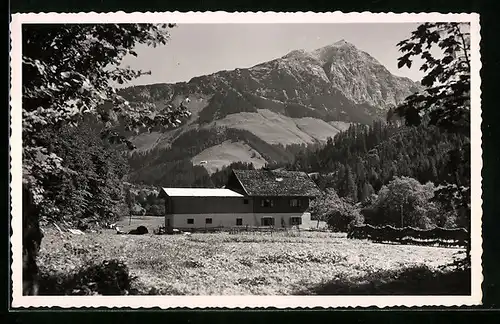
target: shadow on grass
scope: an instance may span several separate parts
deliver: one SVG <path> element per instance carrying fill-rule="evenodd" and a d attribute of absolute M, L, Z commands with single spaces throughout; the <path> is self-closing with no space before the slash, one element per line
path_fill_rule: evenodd
<path fill-rule="evenodd" d="M 418 266 L 396 271 L 393 270 L 374 273 L 365 276 L 352 279 L 337 279 L 312 287 L 298 291 L 296 295 L 470 295 L 471 291 L 471 274 L 470 269 L 459 269 L 452 271 L 444 272 L 433 270 L 425 266 Z"/>
<path fill-rule="evenodd" d="M 124 263 L 116 260 L 109 260 L 101 263 L 84 266 L 70 273 L 50 272 L 41 271 L 39 281 L 39 295 L 118 295 L 137 294 L 137 291 L 131 288 L 131 284 L 134 278 L 130 276 L 128 268 Z"/>

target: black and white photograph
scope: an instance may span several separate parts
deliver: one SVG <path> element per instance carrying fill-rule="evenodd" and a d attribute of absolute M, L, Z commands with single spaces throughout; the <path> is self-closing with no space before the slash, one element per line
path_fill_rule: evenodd
<path fill-rule="evenodd" d="M 184 307 L 290 307 L 479 305 L 481 301 L 481 167 L 479 19 L 478 14 L 301 14 L 201 13 L 15 14 L 11 24 L 11 113 L 12 285 L 13 307 L 41 306 Z"/>

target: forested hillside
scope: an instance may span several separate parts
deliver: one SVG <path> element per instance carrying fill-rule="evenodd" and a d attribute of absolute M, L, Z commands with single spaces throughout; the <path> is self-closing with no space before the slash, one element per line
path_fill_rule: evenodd
<path fill-rule="evenodd" d="M 322 188 L 329 187 L 335 188 L 341 197 L 349 197 L 354 201 L 363 201 L 386 184 L 396 176 L 405 176 L 414 178 L 423 183 L 430 181 L 436 184 L 442 183 L 446 181 L 454 183 L 457 178 L 460 185 L 466 185 L 470 180 L 470 160 L 456 161 L 455 165 L 449 165 L 450 159 L 449 155 L 452 151 L 464 158 L 468 151 L 469 139 L 464 136 L 445 132 L 436 127 L 427 125 L 413 126 L 401 126 L 392 123 L 374 122 L 372 126 L 354 125 L 347 130 L 328 140 L 327 144 L 319 149 L 304 149 L 297 154 L 293 163 L 283 164 L 276 164 L 272 167 L 285 167 L 292 170 L 302 170 L 310 173 L 319 172 L 318 183 Z"/>
<path fill-rule="evenodd" d="M 468 137 L 457 133 L 448 133 L 437 127 L 423 124 L 418 126 L 403 126 L 393 123 L 375 122 L 372 126 L 355 125 L 331 139 L 322 148 L 305 148 L 300 151 L 292 163 L 277 163 L 269 167 L 307 171 L 325 193 L 311 204 L 312 217 L 327 221 L 331 228 L 345 232 L 350 225 L 362 222 L 376 225 L 413 226 L 420 228 L 429 228 L 433 226 L 470 228 L 470 143 Z M 454 188 L 459 188 L 459 194 L 450 197 L 448 192 Z"/>
<path fill-rule="evenodd" d="M 192 164 L 191 158 L 208 148 L 222 143 L 226 141 L 239 141 L 247 144 L 258 152 L 268 162 L 284 164 L 293 162 L 296 153 L 304 149 L 306 145 L 290 145 L 286 147 L 282 145 L 268 143 L 248 131 L 230 128 L 219 127 L 208 129 L 194 129 L 181 134 L 168 148 L 156 148 L 147 152 L 135 152 L 128 158 L 131 169 L 130 180 L 135 183 L 163 186 L 178 186 L 182 187 L 199 186 L 210 187 L 215 185 L 210 181 L 209 174 L 203 166 Z"/>

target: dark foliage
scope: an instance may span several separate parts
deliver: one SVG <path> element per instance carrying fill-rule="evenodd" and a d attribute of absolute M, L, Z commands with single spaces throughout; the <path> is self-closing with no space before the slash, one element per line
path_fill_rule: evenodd
<path fill-rule="evenodd" d="M 208 106 L 204 108 L 199 114 L 198 122 L 201 124 L 224 118 L 226 116 L 233 113 L 246 112 L 257 112 L 257 108 L 250 102 L 241 94 L 233 90 L 229 90 L 223 93 L 216 93 L 210 100 Z"/>
<path fill-rule="evenodd" d="M 160 162 L 154 165 L 146 167 L 131 174 L 130 176 L 130 180 L 135 183 L 167 187 L 213 187 L 208 173 L 203 166 L 193 165 L 190 159 L 183 159 L 183 160 Z"/>
<path fill-rule="evenodd" d="M 156 188 L 155 187 L 147 189 L 140 189 L 131 193 L 132 198 L 131 201 L 133 202 L 130 209 L 133 216 L 139 210 L 141 215 L 163 216 L 165 207 L 164 203 L 164 199 L 160 198 Z M 141 208 L 136 208 L 139 206 Z"/>
<path fill-rule="evenodd" d="M 82 221 L 115 221 L 120 215 L 121 210 L 124 206 L 123 195 L 123 185 L 122 180 L 128 172 L 126 160 L 120 152 L 106 141 L 99 137 L 98 127 L 88 122 L 75 127 L 68 126 L 57 129 L 46 127 L 39 135 L 39 141 L 48 147 L 50 152 L 63 159 L 62 165 L 68 172 L 54 174 L 43 179 L 42 183 L 47 192 L 47 202 L 42 205 L 41 214 L 42 218 L 47 221 L 63 221 L 74 225 Z"/>
<path fill-rule="evenodd" d="M 131 285 L 134 279 L 130 274 L 127 265 L 120 261 L 116 260 L 106 260 L 99 264 L 94 264 L 81 268 L 74 272 L 65 275 L 60 273 L 55 274 L 41 273 L 40 280 L 40 295 L 120 295 L 135 294 L 136 292 L 132 289 Z"/>
<path fill-rule="evenodd" d="M 335 232 L 347 232 L 351 226 L 363 223 L 362 217 L 357 209 L 349 198 L 340 198 L 335 190 L 331 188 L 327 188 L 324 192 L 313 200 L 310 205 L 309 210 L 311 214 L 311 219 L 326 222 L 329 229 Z"/>
<path fill-rule="evenodd" d="M 152 109 L 151 105 L 145 104 L 131 106 L 124 98 L 117 94 L 110 81 L 114 81 L 122 84 L 146 73 L 118 66 L 126 55 L 138 55 L 132 50 L 138 43 L 154 46 L 166 43 L 169 37 L 167 28 L 172 25 L 134 24 L 106 24 L 102 25 L 82 24 L 25 24 L 23 28 L 23 140 L 23 162 L 24 180 L 30 183 L 37 200 L 47 199 L 43 194 L 47 192 L 39 182 L 45 177 L 66 171 L 60 164 L 62 158 L 48 151 L 46 144 L 39 137 L 41 131 L 48 127 L 56 128 L 68 125 L 77 125 L 85 114 L 96 116 L 105 126 L 102 133 L 108 140 L 132 145 L 123 135 L 111 129 L 113 122 L 119 120 L 130 130 L 140 127 L 149 127 L 161 125 L 167 128 L 179 125 L 182 119 L 191 114 L 182 108 L 170 108 L 159 111 Z"/>
<path fill-rule="evenodd" d="M 398 59 L 398 67 L 411 67 L 414 58 L 419 56 L 423 61 L 420 70 L 427 72 L 420 83 L 427 88 L 422 92 L 411 95 L 396 109 L 396 113 L 403 117 L 407 125 L 419 125 L 424 122 L 438 126 L 443 131 L 461 134 L 466 137 L 470 137 L 471 82 L 470 41 L 470 24 L 458 22 L 430 22 L 419 25 L 409 38 L 401 41 L 397 45 L 404 55 Z M 448 152 L 449 157 L 447 165 L 449 177 L 436 195 L 436 199 L 454 213 L 458 213 L 458 222 L 466 228 L 470 228 L 470 143 L 468 141 Z M 440 58 L 431 54 L 432 49 L 436 49 L 441 53 Z"/>

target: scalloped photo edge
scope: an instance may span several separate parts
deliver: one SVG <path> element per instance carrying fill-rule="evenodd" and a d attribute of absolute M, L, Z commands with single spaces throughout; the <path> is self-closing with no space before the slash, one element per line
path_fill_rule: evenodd
<path fill-rule="evenodd" d="M 480 22 L 479 15 L 474 13 L 452 14 L 430 13 L 344 13 L 340 12 L 322 13 L 307 12 L 301 13 L 250 12 L 242 13 L 212 12 L 175 12 L 133 13 L 116 12 L 112 13 L 33 13 L 13 14 L 10 26 L 11 45 L 10 50 L 11 84 L 10 98 L 11 130 L 10 138 L 11 206 L 11 225 L 12 229 L 11 244 L 12 257 L 11 262 L 11 284 L 12 308 L 60 307 L 65 308 L 159 308 L 163 309 L 182 308 L 202 309 L 207 308 L 265 308 L 269 307 L 281 309 L 299 308 L 304 309 L 309 308 L 394 307 L 417 307 L 436 306 L 443 307 L 480 305 L 482 298 L 482 235 L 481 231 L 482 205 L 482 194 L 481 95 Z M 105 23 L 165 23 L 172 22 L 179 24 L 223 24 L 306 24 L 310 23 L 321 24 L 375 23 L 469 22 L 471 38 L 471 172 L 471 296 L 412 296 L 408 295 L 396 296 L 355 296 L 351 295 L 333 296 L 211 296 L 23 296 L 22 289 L 22 162 L 22 67 L 21 28 L 22 24 Z"/>

